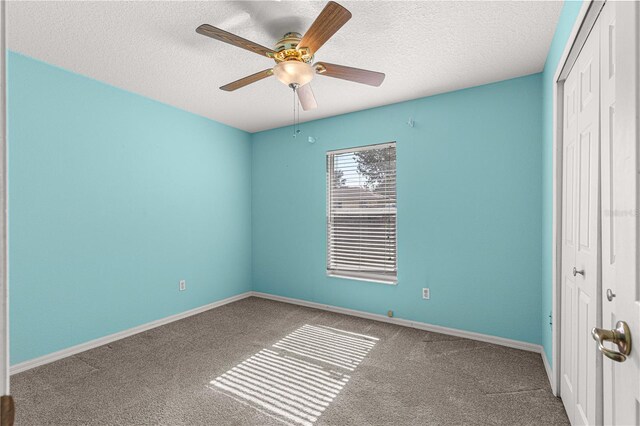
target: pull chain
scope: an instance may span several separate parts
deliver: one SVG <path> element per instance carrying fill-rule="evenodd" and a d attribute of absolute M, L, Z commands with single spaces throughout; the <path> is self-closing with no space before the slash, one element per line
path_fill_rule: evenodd
<path fill-rule="evenodd" d="M 292 89 L 293 95 L 293 135 L 294 139 L 300 132 L 299 125 L 299 107 L 297 101 L 296 103 L 296 98 L 298 86 L 295 82 L 289 85 Z"/>
<path fill-rule="evenodd" d="M 300 112 L 300 105 L 298 101 L 297 100 L 297 92 L 298 88 L 296 88 L 296 97 L 295 101 L 296 107 L 296 120 L 297 124 L 296 135 L 300 133 L 300 120 L 299 116 Z"/>
<path fill-rule="evenodd" d="M 301 132 L 300 129 L 300 117 L 299 119 L 300 111 L 300 105 L 297 99 L 297 93 L 298 87 L 296 87 L 296 95 L 294 98 L 295 105 L 296 109 L 296 136 Z"/>

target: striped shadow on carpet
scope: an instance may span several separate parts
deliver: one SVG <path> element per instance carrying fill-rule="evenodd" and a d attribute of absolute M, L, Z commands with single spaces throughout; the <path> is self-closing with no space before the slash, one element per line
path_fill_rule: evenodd
<path fill-rule="evenodd" d="M 364 359 L 379 339 L 326 326 L 305 324 L 273 345 L 271 349 L 264 349 L 234 367 L 211 382 L 214 388 L 223 392 L 230 397 L 284 422 L 306 425 L 312 425 L 346 385 L 350 379 L 350 375 Z"/>

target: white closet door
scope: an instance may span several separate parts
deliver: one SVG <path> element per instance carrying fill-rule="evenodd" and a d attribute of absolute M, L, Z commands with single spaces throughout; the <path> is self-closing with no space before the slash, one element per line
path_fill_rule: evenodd
<path fill-rule="evenodd" d="M 570 419 L 572 419 L 575 408 L 576 373 L 574 360 L 576 347 L 572 344 L 575 333 L 574 309 L 576 296 L 576 279 L 572 272 L 576 257 L 576 222 L 575 218 L 576 200 L 576 149 L 578 99 L 577 88 L 576 68 L 574 68 L 564 83 L 563 115 L 564 119 L 563 128 L 563 169 L 562 210 L 563 214 L 562 227 L 562 265 L 561 298 L 562 302 L 561 315 L 561 396 Z"/>
<path fill-rule="evenodd" d="M 600 315 L 598 302 L 600 277 L 599 266 L 600 247 L 599 234 L 600 215 L 599 192 L 600 116 L 600 89 L 599 32 L 600 26 L 598 21 L 594 27 L 578 59 L 578 128 L 577 143 L 577 197 L 576 222 L 577 226 L 576 269 L 584 273 L 576 275 L 576 303 L 575 307 L 576 331 L 575 340 L 577 360 L 577 379 L 579 384 L 576 394 L 576 424 L 596 424 L 600 418 L 597 402 L 601 396 L 598 392 L 601 387 L 600 367 L 601 359 L 591 336 L 591 328 L 599 326 Z"/>
<path fill-rule="evenodd" d="M 601 416 L 598 400 L 601 396 L 600 359 L 590 334 L 592 328 L 598 326 L 600 316 L 598 299 L 600 278 L 599 263 L 600 248 L 599 233 L 600 206 L 599 202 L 600 96 L 600 50 L 599 23 L 595 24 L 565 84 L 565 100 L 574 111 L 567 111 L 566 118 L 567 123 L 563 141 L 565 154 L 563 175 L 565 190 L 563 208 L 564 228 L 562 269 L 563 273 L 562 304 L 562 345 L 561 364 L 562 372 L 561 395 L 572 424 L 598 424 Z"/>
<path fill-rule="evenodd" d="M 601 142 L 602 210 L 602 289 L 601 293 L 602 307 L 602 328 L 613 329 L 617 321 L 614 310 L 613 295 L 617 292 L 615 283 L 617 262 L 616 257 L 617 247 L 615 233 L 616 222 L 613 212 L 615 208 L 613 181 L 611 177 L 615 169 L 613 165 L 613 133 L 615 113 L 615 16 L 615 6 L 610 3 L 606 3 L 600 15 L 600 41 L 601 61 L 600 65 L 601 87 Z M 604 424 L 609 425 L 616 423 L 613 411 L 613 374 L 615 367 L 615 362 L 604 356 L 603 361 L 603 416 Z M 607 290 L 609 295 L 612 300 L 607 300 Z"/>
<path fill-rule="evenodd" d="M 603 107 L 602 119 L 603 127 L 603 174 L 602 178 L 603 198 L 606 190 L 610 198 L 607 205 L 603 202 L 603 264 L 608 264 L 603 271 L 603 332 L 618 328 L 623 330 L 623 335 L 614 336 L 622 345 L 604 341 L 603 346 L 616 361 L 604 357 L 604 392 L 603 407 L 605 424 L 620 425 L 640 425 L 640 282 L 638 265 L 639 177 L 638 153 L 640 138 L 640 65 L 638 61 L 640 54 L 640 5 L 636 2 L 614 2 L 606 4 L 602 15 L 603 47 L 602 61 L 607 61 L 602 68 L 604 74 L 602 87 Z M 625 353 L 624 359 L 615 353 Z"/>

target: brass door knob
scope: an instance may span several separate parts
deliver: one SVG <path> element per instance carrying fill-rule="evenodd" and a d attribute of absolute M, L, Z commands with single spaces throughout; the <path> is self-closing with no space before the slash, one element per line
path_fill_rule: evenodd
<path fill-rule="evenodd" d="M 598 348 L 604 355 L 613 360 L 619 362 L 624 362 L 629 354 L 631 353 L 631 335 L 630 330 L 626 322 L 622 321 L 618 321 L 616 324 L 616 328 L 612 330 L 606 330 L 597 328 L 593 328 L 591 334 L 598 344 Z M 617 352 L 604 347 L 604 341 L 608 341 L 617 345 L 620 352 Z"/>

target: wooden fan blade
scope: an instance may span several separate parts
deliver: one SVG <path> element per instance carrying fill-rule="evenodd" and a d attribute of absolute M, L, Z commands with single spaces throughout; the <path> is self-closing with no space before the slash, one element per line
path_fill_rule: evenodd
<path fill-rule="evenodd" d="M 304 85 L 297 88 L 296 91 L 299 100 L 302 107 L 305 111 L 317 108 L 317 103 L 311 87 L 309 83 Z"/>
<path fill-rule="evenodd" d="M 345 8 L 337 3 L 330 1 L 325 7 L 304 35 L 297 47 L 304 47 L 310 49 L 313 54 L 347 22 L 352 16 L 350 12 Z"/>
<path fill-rule="evenodd" d="M 250 75 L 223 86 L 219 89 L 226 91 L 233 91 L 248 85 L 256 82 L 270 76 L 274 74 L 272 69 L 267 69 L 251 75 Z"/>
<path fill-rule="evenodd" d="M 384 80 L 386 74 L 378 72 L 366 70 L 323 62 L 319 62 L 314 65 L 316 72 L 320 75 L 332 77 L 356 82 L 373 86 L 380 86 Z"/>
<path fill-rule="evenodd" d="M 276 52 L 273 50 L 233 34 L 207 24 L 204 24 L 199 26 L 196 30 L 197 33 L 201 34 L 226 43 L 242 48 L 266 57 L 272 58 Z"/>

